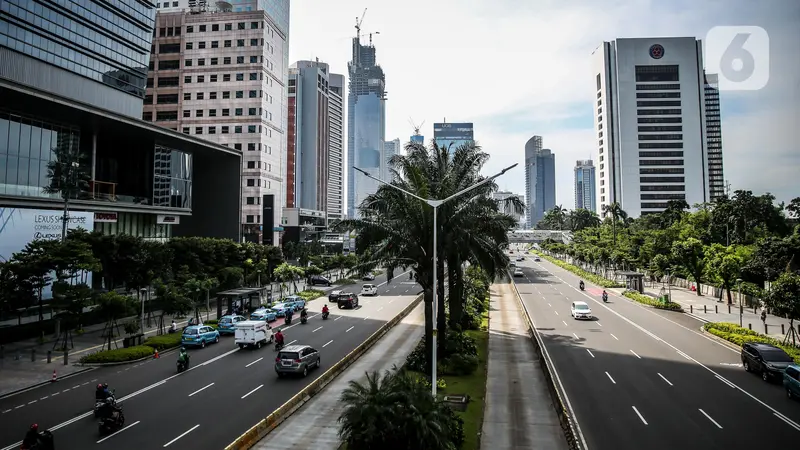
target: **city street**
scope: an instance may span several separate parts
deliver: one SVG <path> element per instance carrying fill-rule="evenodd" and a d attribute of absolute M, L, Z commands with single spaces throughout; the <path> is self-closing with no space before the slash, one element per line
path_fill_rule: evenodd
<path fill-rule="evenodd" d="M 321 350 L 322 368 L 312 371 L 306 379 L 278 379 L 273 368 L 275 352 L 272 347 L 255 350 L 238 350 L 231 337 L 223 337 L 219 344 L 193 351 L 190 370 L 179 375 L 175 373 L 175 353 L 165 354 L 160 358 L 141 363 L 99 369 L 50 385 L 0 400 L 0 418 L 4 425 L 0 431 L 0 448 L 7 450 L 19 447 L 19 442 L 30 424 L 37 421 L 41 427 L 53 430 L 58 446 L 64 448 L 89 448 L 95 445 L 118 449 L 160 448 L 167 445 L 174 448 L 222 448 L 277 408 L 337 361 L 346 355 L 411 302 L 422 289 L 408 280 L 406 274 L 387 284 L 380 278 L 371 283 L 380 285 L 378 297 L 359 297 L 360 306 L 354 310 L 331 309 L 331 317 L 324 322 L 318 314 L 325 302 L 317 301 L 309 303 L 310 321 L 303 326 L 298 321 L 284 329 L 287 343 L 307 344 Z M 117 434 L 100 439 L 93 415 L 94 384 L 107 381 L 122 403 L 126 418 L 126 427 Z M 360 283 L 342 289 L 357 292 Z"/>
<path fill-rule="evenodd" d="M 514 278 L 523 301 L 543 339 L 563 384 L 588 448 L 593 449 L 685 449 L 778 447 L 793 444 L 800 436 L 800 403 L 789 400 L 780 386 L 765 383 L 757 376 L 743 372 L 738 352 L 700 333 L 701 322 L 683 314 L 659 311 L 644 307 L 609 291 L 609 303 L 605 304 L 601 300 L 602 289 L 587 282 L 585 293 L 578 289 L 579 277 L 546 261 L 535 262 L 529 257 L 519 264 L 525 276 Z M 574 300 L 588 303 L 596 319 L 588 321 L 578 321 L 571 318 L 570 305 Z"/>

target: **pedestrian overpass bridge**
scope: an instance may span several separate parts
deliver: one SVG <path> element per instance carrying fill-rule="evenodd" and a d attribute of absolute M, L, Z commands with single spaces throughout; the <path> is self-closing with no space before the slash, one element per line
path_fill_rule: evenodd
<path fill-rule="evenodd" d="M 571 242 L 572 236 L 571 231 L 536 230 L 515 230 L 508 233 L 509 243 L 541 243 L 548 239 L 567 244 Z"/>

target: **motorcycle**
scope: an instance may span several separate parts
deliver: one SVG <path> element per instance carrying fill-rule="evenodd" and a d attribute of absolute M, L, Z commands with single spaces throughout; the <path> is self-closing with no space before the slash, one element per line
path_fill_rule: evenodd
<path fill-rule="evenodd" d="M 582 283 L 580 283 L 579 287 L 581 291 L 584 291 L 585 287 L 586 286 Z"/>
<path fill-rule="evenodd" d="M 177 368 L 177 372 L 180 373 L 188 369 L 189 364 L 189 360 L 188 359 L 186 360 L 179 360 L 176 362 Z"/>
<path fill-rule="evenodd" d="M 301 324 L 305 324 L 309 321 L 308 320 L 307 316 L 302 316 L 301 319 Z"/>
<path fill-rule="evenodd" d="M 292 322 L 292 317 L 291 315 L 287 315 L 285 321 L 285 325 L 290 325 Z"/>
<path fill-rule="evenodd" d="M 115 410 L 116 414 L 112 413 L 111 417 L 106 417 L 102 418 L 99 422 L 99 431 L 101 435 L 105 435 L 112 432 L 120 429 L 124 426 L 125 420 L 124 414 L 121 409 Z"/>
<path fill-rule="evenodd" d="M 283 348 L 284 344 L 279 342 L 276 342 L 275 345 L 275 350 L 276 352 L 281 350 Z"/>
<path fill-rule="evenodd" d="M 23 450 L 54 450 L 54 440 L 53 435 L 48 429 L 46 431 L 39 433 L 39 437 L 37 443 L 32 447 L 23 444 L 20 448 Z"/>
<path fill-rule="evenodd" d="M 96 397 L 96 400 L 94 408 L 94 416 L 98 418 L 98 412 L 100 408 L 104 405 L 105 401 L 103 400 L 98 400 Z M 112 391 L 108 398 L 112 398 L 112 404 L 116 405 L 115 391 Z"/>
<path fill-rule="evenodd" d="M 608 302 L 608 296 L 605 292 L 602 297 L 602 299 L 604 302 Z"/>
<path fill-rule="evenodd" d="M 322 313 L 322 318 L 323 320 L 327 320 L 330 313 L 326 311 Z"/>

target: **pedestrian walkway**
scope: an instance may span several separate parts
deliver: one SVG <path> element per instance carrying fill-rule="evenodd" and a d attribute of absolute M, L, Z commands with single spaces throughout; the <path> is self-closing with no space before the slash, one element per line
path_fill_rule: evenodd
<path fill-rule="evenodd" d="M 670 286 L 667 291 L 671 294 L 672 301 L 678 303 L 683 307 L 685 312 L 701 320 L 709 322 L 726 322 L 740 324 L 740 311 L 736 292 L 732 293 L 733 304 L 727 305 L 727 296 L 723 296 L 723 301 L 719 303 L 718 298 L 706 295 L 698 296 L 696 292 L 682 287 Z M 767 314 L 766 321 L 762 322 L 761 315 L 763 308 L 749 308 L 745 306 L 741 312 L 741 324 L 745 327 L 749 327 L 755 331 L 766 334 L 777 339 L 783 339 L 790 326 L 789 320 L 784 318 Z M 654 296 L 661 292 L 662 287 L 656 283 L 655 287 L 645 287 L 645 292 Z M 800 327 L 795 329 L 800 331 Z"/>
<path fill-rule="evenodd" d="M 420 340 L 424 332 L 424 304 L 420 303 L 415 309 L 393 328 L 375 345 L 299 410 L 291 416 L 274 431 L 256 444 L 255 449 L 283 450 L 294 449 L 336 450 L 340 447 L 338 418 L 345 407 L 339 400 L 341 394 L 348 386 L 351 380 L 361 381 L 365 379 L 365 374 L 376 371 L 380 373 L 403 365 L 405 360 Z"/>
<path fill-rule="evenodd" d="M 554 408 L 541 365 L 543 363 L 534 349 L 521 308 L 510 285 L 506 283 L 499 283 L 492 286 L 489 326 L 489 352 L 486 401 L 480 448 L 496 450 L 568 450 L 567 442 Z"/>

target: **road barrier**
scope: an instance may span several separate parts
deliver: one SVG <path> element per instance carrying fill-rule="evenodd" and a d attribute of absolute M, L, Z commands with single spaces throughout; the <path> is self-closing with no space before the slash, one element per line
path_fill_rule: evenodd
<path fill-rule="evenodd" d="M 532 322 L 530 315 L 513 280 L 512 274 L 509 273 L 509 278 L 514 290 L 516 294 L 516 299 L 522 311 L 524 311 L 524 318 L 529 328 L 529 332 L 536 351 L 539 356 L 544 363 L 541 366 L 546 379 L 553 403 L 560 420 L 561 426 L 571 450 L 585 450 L 582 439 L 579 439 L 579 434 L 570 407 L 565 399 L 564 389 L 555 371 L 554 365 L 544 345 L 542 338 Z"/>
<path fill-rule="evenodd" d="M 421 294 L 396 316 L 381 327 L 356 348 L 268 416 L 255 425 L 225 448 L 225 450 L 243 450 L 251 448 L 290 416 L 339 375 L 376 343 L 379 339 L 404 318 L 422 301 L 424 294 Z"/>

